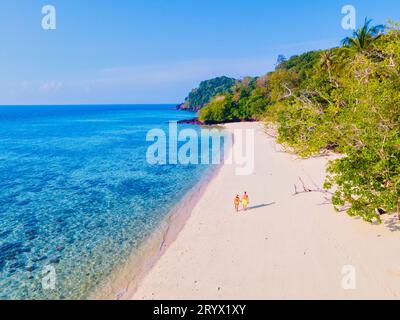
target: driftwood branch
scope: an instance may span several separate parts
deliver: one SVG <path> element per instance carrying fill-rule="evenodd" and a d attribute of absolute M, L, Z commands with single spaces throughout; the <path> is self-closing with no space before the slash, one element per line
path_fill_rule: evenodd
<path fill-rule="evenodd" d="M 294 192 L 293 196 L 296 196 L 300 194 L 318 192 L 316 193 L 328 194 L 332 194 L 330 191 L 326 190 L 325 190 L 321 188 L 313 182 L 314 186 L 314 188 L 311 188 L 307 187 L 301 177 L 299 177 L 299 180 L 302 186 L 302 190 L 299 190 L 298 191 L 296 183 L 294 186 Z M 325 198 L 325 200 L 330 201 L 330 199 L 329 198 Z"/>

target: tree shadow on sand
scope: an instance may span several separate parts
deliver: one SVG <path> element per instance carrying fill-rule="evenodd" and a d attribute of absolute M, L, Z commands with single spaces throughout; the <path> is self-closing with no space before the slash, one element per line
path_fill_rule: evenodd
<path fill-rule="evenodd" d="M 396 214 L 396 216 L 392 216 L 387 218 L 383 220 L 383 224 L 392 232 L 396 232 L 400 231 L 400 223 L 399 219 Z"/>

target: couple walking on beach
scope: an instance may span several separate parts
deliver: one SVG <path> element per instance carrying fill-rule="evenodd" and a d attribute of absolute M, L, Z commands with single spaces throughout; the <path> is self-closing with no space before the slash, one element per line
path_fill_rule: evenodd
<path fill-rule="evenodd" d="M 234 201 L 235 208 L 236 212 L 239 212 L 239 206 L 241 202 L 242 204 L 244 212 L 245 211 L 247 211 L 249 203 L 249 197 L 247 193 L 248 192 L 245 192 L 241 200 L 239 194 L 236 195 Z"/>

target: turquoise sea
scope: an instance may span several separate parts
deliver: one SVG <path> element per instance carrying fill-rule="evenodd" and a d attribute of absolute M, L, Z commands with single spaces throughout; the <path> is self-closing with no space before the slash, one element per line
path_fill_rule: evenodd
<path fill-rule="evenodd" d="M 168 122 L 193 117 L 192 113 L 174 110 L 172 105 L 113 105 L 107 106 L 0 106 L 0 299 L 83 299 L 109 276 L 116 267 L 124 262 L 162 222 L 175 204 L 206 175 L 210 174 L 212 167 L 204 165 L 149 165 L 146 160 L 146 150 L 151 143 L 146 141 L 146 132 L 155 128 L 168 129 Z M 43 289 L 42 282 L 47 266 L 53 267 L 56 272 L 55 290 Z M 190 125 L 179 125 L 178 129 L 189 128 L 200 129 Z"/>

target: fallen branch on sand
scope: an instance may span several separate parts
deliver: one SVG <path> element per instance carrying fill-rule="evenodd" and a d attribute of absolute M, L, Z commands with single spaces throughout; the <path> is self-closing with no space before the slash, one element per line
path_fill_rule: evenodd
<path fill-rule="evenodd" d="M 315 188 L 312 189 L 312 188 L 307 187 L 301 177 L 299 177 L 299 181 L 301 182 L 303 190 L 302 191 L 298 191 L 297 189 L 297 185 L 295 183 L 294 188 L 294 192 L 293 196 L 296 196 L 300 194 L 317 192 L 320 193 L 324 194 L 328 194 L 332 195 L 332 192 L 323 189 L 313 182 Z M 327 201 L 330 201 L 330 199 L 326 198 Z"/>

